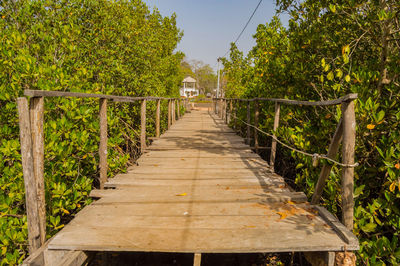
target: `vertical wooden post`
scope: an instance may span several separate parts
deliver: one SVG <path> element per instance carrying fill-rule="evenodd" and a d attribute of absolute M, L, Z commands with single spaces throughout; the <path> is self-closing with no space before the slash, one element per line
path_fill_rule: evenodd
<path fill-rule="evenodd" d="M 160 136 L 160 108 L 161 100 L 159 99 L 157 100 L 156 111 L 156 137 L 159 138 Z"/>
<path fill-rule="evenodd" d="M 141 107 L 141 132 L 140 136 L 141 150 L 142 154 L 145 151 L 146 147 L 146 102 L 145 98 L 142 102 Z"/>
<path fill-rule="evenodd" d="M 107 160 L 107 144 L 108 140 L 107 131 L 107 99 L 102 98 L 99 100 L 99 104 L 100 126 L 100 136 L 99 153 L 100 163 L 99 167 L 100 169 L 99 188 L 102 189 L 104 188 L 104 184 L 107 180 L 107 167 L 108 169 Z"/>
<path fill-rule="evenodd" d="M 26 207 L 27 215 L 28 230 L 29 252 L 32 253 L 41 246 L 40 223 L 38 212 L 37 190 L 37 186 L 34 173 L 34 169 L 33 152 L 30 117 L 27 98 L 21 97 L 17 99 L 19 120 L 21 153 L 23 174 L 24 178 Z"/>
<path fill-rule="evenodd" d="M 258 152 L 258 145 L 259 147 L 258 140 L 258 130 L 255 128 L 258 128 L 259 120 L 259 104 L 258 100 L 255 100 L 254 103 L 254 128 L 254 147 L 257 154 Z"/>
<path fill-rule="evenodd" d="M 168 99 L 168 129 L 170 129 L 171 125 L 171 111 L 172 113 L 171 106 L 171 101 L 172 100 Z"/>
<path fill-rule="evenodd" d="M 229 105 L 229 121 L 226 122 L 229 123 L 230 123 L 232 119 L 233 105 L 232 100 L 230 100 Z"/>
<path fill-rule="evenodd" d="M 224 113 L 225 119 L 225 123 L 228 123 L 228 102 L 225 98 L 224 101 L 224 108 L 225 112 Z"/>
<path fill-rule="evenodd" d="M 180 106 L 181 102 L 179 98 L 177 101 L 177 115 L 178 121 L 180 118 Z"/>
<path fill-rule="evenodd" d="M 277 136 L 276 135 L 275 133 L 278 128 L 279 124 L 280 108 L 280 104 L 277 102 L 275 102 L 275 115 L 274 119 L 273 132 L 274 130 L 273 136 Z M 275 139 L 272 139 L 271 149 L 270 160 L 270 165 L 273 170 L 276 156 L 276 143 L 277 143 Z"/>
<path fill-rule="evenodd" d="M 233 127 L 236 132 L 237 130 L 237 118 L 236 118 L 238 114 L 238 100 L 234 100 L 234 116 Z"/>
<path fill-rule="evenodd" d="M 322 194 L 326 181 L 328 178 L 331 171 L 332 165 L 330 164 L 324 164 L 321 170 L 319 178 L 317 182 L 313 196 L 311 202 L 313 204 L 318 204 Z M 340 120 L 333 137 L 328 150 L 327 157 L 334 159 L 335 156 L 338 152 L 341 140 L 342 140 L 343 132 L 343 124 L 342 120 Z"/>
<path fill-rule="evenodd" d="M 32 145 L 33 159 L 34 169 L 34 173 L 36 184 L 36 189 L 38 205 L 38 212 L 40 231 L 40 244 L 43 245 L 46 240 L 46 219 L 45 196 L 44 169 L 44 133 L 43 129 L 44 117 L 44 97 L 34 97 L 30 99 L 30 103 L 29 107 L 30 111 L 30 121 L 31 125 Z"/>
<path fill-rule="evenodd" d="M 176 103 L 174 98 L 172 101 L 172 124 L 174 124 L 176 120 Z"/>
<path fill-rule="evenodd" d="M 194 255 L 194 259 L 193 266 L 201 266 L 201 253 L 195 253 Z"/>
<path fill-rule="evenodd" d="M 251 126 L 250 128 L 251 120 L 250 105 L 250 101 L 247 101 L 247 122 L 248 126 L 247 124 L 246 142 L 249 146 L 251 142 Z"/>
<path fill-rule="evenodd" d="M 341 107 L 342 111 L 343 132 L 342 155 L 342 162 L 345 164 L 354 164 L 354 154 L 355 146 L 356 130 L 356 126 L 354 106 L 354 100 L 349 102 L 343 102 Z M 342 222 L 349 230 L 353 230 L 353 223 L 354 201 L 353 197 L 354 181 L 354 167 L 343 167 L 342 172 Z"/>
<path fill-rule="evenodd" d="M 216 115 L 217 113 L 217 103 L 218 99 L 216 98 L 215 97 L 214 106 L 214 111 Z"/>

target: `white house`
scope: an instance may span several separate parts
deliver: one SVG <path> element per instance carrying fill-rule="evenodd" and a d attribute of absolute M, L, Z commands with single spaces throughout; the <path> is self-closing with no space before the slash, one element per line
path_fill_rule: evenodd
<path fill-rule="evenodd" d="M 182 81 L 183 82 L 183 86 L 180 90 L 180 96 L 189 98 L 194 97 L 199 95 L 199 89 L 196 88 L 196 83 L 197 81 L 193 78 L 189 76 Z"/>

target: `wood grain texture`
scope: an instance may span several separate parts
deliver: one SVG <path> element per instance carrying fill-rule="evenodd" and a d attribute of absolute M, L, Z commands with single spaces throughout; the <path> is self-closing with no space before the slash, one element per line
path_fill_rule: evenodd
<path fill-rule="evenodd" d="M 99 184 L 99 188 L 102 189 L 104 188 L 104 184 L 107 180 L 107 171 L 108 167 L 107 158 L 107 150 L 108 136 L 107 113 L 107 99 L 101 98 L 99 101 L 99 105 L 100 127 L 100 134 L 99 155 L 99 159 L 100 163 L 99 167 L 100 169 Z"/>
<path fill-rule="evenodd" d="M 332 168 L 332 164 L 324 164 L 321 170 L 319 178 L 317 182 L 313 196 L 311 202 L 313 204 L 318 204 L 322 195 L 324 187 L 329 176 Z M 333 137 L 328 150 L 327 157 L 334 159 L 337 154 L 339 150 L 340 143 L 342 139 L 343 133 L 343 125 L 342 120 L 340 120 Z"/>
<path fill-rule="evenodd" d="M 168 100 L 168 127 L 166 128 L 170 129 L 171 125 L 172 112 L 171 107 L 172 105 L 171 100 Z"/>
<path fill-rule="evenodd" d="M 35 178 L 33 155 L 33 151 L 30 116 L 27 98 L 19 97 L 17 101 L 19 120 L 22 164 L 25 189 L 25 202 L 27 215 L 28 233 L 29 252 L 32 253 L 41 246 L 40 223 L 38 208 L 37 193 L 37 184 Z"/>
<path fill-rule="evenodd" d="M 43 129 L 44 117 L 44 97 L 34 97 L 30 99 L 29 111 L 30 109 L 30 119 L 31 125 L 32 145 L 33 157 L 34 169 L 34 173 L 36 184 L 37 197 L 38 211 L 40 231 L 40 241 L 42 246 L 46 240 L 46 217 L 45 194 L 44 169 L 44 133 Z"/>
<path fill-rule="evenodd" d="M 258 128 L 259 122 L 259 101 L 254 101 L 254 124 L 253 124 L 255 128 L 254 129 L 254 133 L 253 131 L 254 137 L 254 145 L 255 151 L 257 154 L 259 149 L 258 136 L 258 130 L 255 129 Z"/>
<path fill-rule="evenodd" d="M 143 100 L 141 104 L 141 124 L 140 143 L 141 151 L 143 154 L 146 148 L 146 100 Z"/>
<path fill-rule="evenodd" d="M 354 164 L 355 139 L 356 137 L 356 124 L 354 106 L 354 101 L 349 102 L 344 102 L 342 105 L 343 136 L 342 153 L 342 162 L 345 164 Z M 353 191 L 354 189 L 354 167 L 343 167 L 342 172 L 342 222 L 348 229 L 353 230 L 354 203 Z"/>
<path fill-rule="evenodd" d="M 159 138 L 160 136 L 160 120 L 161 110 L 160 108 L 161 104 L 161 100 L 157 100 L 156 109 L 156 117 L 155 121 L 156 127 L 155 125 L 156 131 L 156 138 Z"/>
<path fill-rule="evenodd" d="M 337 99 L 332 100 L 320 101 L 307 101 L 291 100 L 287 99 L 269 98 L 254 98 L 250 99 L 236 98 L 227 98 L 225 99 L 230 99 L 238 101 L 242 101 L 245 102 L 258 100 L 259 101 L 268 101 L 277 103 L 281 103 L 290 105 L 294 105 L 315 106 L 326 106 L 337 105 L 354 100 L 358 98 L 358 94 L 356 93 L 353 93 L 346 95 Z"/>
<path fill-rule="evenodd" d="M 280 112 L 280 103 L 276 102 L 275 103 L 275 112 L 274 119 L 273 132 L 274 130 L 273 136 L 275 136 L 275 133 L 278 128 L 279 124 Z M 271 146 L 270 163 L 271 167 L 275 167 L 274 166 L 276 155 L 276 147 L 277 143 L 275 139 L 272 139 Z"/>
<path fill-rule="evenodd" d="M 91 191 L 91 196 L 99 199 L 86 207 L 51 241 L 49 248 L 55 249 L 121 251 L 143 251 L 207 253 L 287 252 L 292 251 L 340 251 L 346 246 L 347 250 L 358 249 L 357 245 L 348 245 L 328 222 L 320 216 L 313 206 L 308 203 L 304 193 L 294 191 L 286 185 L 282 177 L 274 173 L 267 163 L 249 149 L 231 148 L 243 145 L 243 139 L 226 130 L 226 125 L 219 115 L 211 115 L 206 111 L 193 110 L 171 126 L 170 130 L 153 142 L 148 151 L 137 161 L 138 165 L 129 168 L 127 173 L 118 175 L 105 184 L 113 189 Z"/>

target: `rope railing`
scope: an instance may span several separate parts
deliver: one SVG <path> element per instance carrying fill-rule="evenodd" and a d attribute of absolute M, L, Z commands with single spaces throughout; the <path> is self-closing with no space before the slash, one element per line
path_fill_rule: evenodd
<path fill-rule="evenodd" d="M 253 128 L 259 132 L 264 134 L 272 138 L 280 144 L 285 147 L 291 150 L 296 152 L 307 156 L 312 157 L 313 161 L 314 162 L 320 159 L 324 159 L 343 167 L 355 167 L 359 166 L 359 163 L 357 162 L 353 164 L 345 164 L 332 159 L 327 156 L 327 155 L 315 153 L 311 153 L 297 149 L 297 148 L 292 147 L 278 139 L 278 137 L 274 135 L 268 133 L 250 124 L 239 118 L 233 114 L 229 115 L 232 116 L 236 119 L 240 121 L 244 124 Z M 315 165 L 315 163 L 312 164 Z"/>

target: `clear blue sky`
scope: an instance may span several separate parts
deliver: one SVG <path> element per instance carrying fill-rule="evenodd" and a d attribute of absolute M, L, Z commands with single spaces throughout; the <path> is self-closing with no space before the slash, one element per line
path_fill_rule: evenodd
<path fill-rule="evenodd" d="M 177 15 L 177 23 L 179 28 L 184 31 L 184 37 L 178 46 L 178 50 L 183 51 L 189 60 L 200 60 L 208 64 L 215 69 L 217 58 L 224 55 L 230 46 L 230 43 L 234 41 L 246 23 L 254 9 L 260 0 L 144 0 L 150 8 L 157 7 L 163 16 L 170 16 L 174 11 Z M 237 43 L 239 49 L 246 53 L 256 44 L 252 36 L 256 31 L 257 25 L 269 22 L 275 13 L 275 0 L 263 0 L 252 20 L 243 34 Z M 287 17 L 281 15 L 281 20 L 285 26 L 287 23 Z"/>

